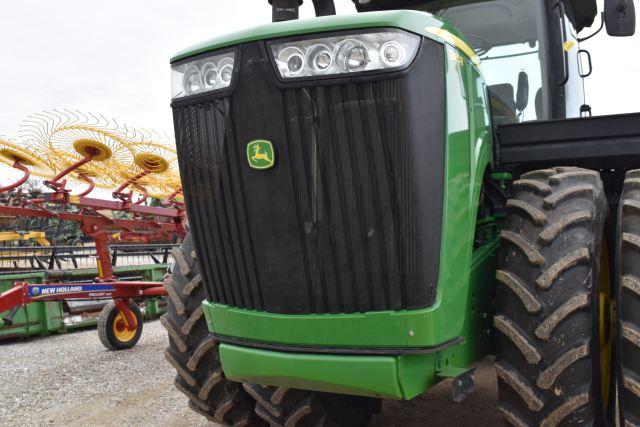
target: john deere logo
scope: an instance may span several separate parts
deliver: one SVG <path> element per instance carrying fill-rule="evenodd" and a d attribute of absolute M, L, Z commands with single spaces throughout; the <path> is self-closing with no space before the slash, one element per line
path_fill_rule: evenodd
<path fill-rule="evenodd" d="M 273 167 L 275 163 L 275 152 L 272 143 L 267 140 L 255 140 L 247 144 L 247 156 L 250 167 L 254 169 L 263 170 Z"/>

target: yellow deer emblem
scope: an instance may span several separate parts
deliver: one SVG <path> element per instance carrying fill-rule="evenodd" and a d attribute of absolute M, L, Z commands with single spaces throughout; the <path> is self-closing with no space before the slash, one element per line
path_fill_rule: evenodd
<path fill-rule="evenodd" d="M 255 161 L 262 160 L 267 161 L 265 162 L 271 163 L 271 160 L 266 152 L 262 152 L 262 147 L 259 145 L 255 145 L 253 148 L 254 153 L 251 157 L 251 159 Z"/>
<path fill-rule="evenodd" d="M 250 167 L 259 170 L 264 170 L 273 167 L 275 163 L 276 154 L 273 146 L 271 142 L 267 140 L 262 139 L 260 140 L 255 140 L 247 144 L 247 159 Z"/>

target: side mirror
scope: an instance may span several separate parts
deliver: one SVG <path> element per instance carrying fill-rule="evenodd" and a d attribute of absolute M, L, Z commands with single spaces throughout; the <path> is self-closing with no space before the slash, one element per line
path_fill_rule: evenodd
<path fill-rule="evenodd" d="M 608 35 L 616 37 L 625 37 L 634 35 L 635 31 L 635 9 L 633 0 L 604 0 L 604 19 Z"/>
<path fill-rule="evenodd" d="M 528 75 L 524 71 L 520 71 L 518 78 L 518 85 L 516 95 L 516 109 L 519 111 L 524 111 L 528 104 L 529 98 L 529 84 Z"/>

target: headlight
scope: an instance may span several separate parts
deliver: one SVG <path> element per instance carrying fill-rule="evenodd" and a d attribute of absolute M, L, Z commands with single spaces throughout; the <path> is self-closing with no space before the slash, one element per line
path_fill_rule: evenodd
<path fill-rule="evenodd" d="M 313 76 L 328 75 L 335 75 L 374 70 L 396 70 L 409 66 L 416 54 L 419 46 L 420 36 L 399 29 L 385 29 L 361 34 L 353 34 L 321 38 L 312 38 L 287 42 L 274 42 L 269 45 L 281 77 L 288 79 Z"/>
<path fill-rule="evenodd" d="M 233 75 L 235 54 L 232 51 L 227 53 L 221 54 L 179 64 L 172 67 L 172 99 L 223 89 L 229 87 L 231 83 Z"/>

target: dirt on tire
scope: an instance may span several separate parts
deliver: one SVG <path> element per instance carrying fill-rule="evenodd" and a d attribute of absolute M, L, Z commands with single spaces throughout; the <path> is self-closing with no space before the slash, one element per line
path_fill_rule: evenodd
<path fill-rule="evenodd" d="M 617 352 L 618 356 L 618 394 L 620 401 L 620 419 L 621 425 L 640 425 L 640 170 L 635 170 L 627 173 L 619 208 L 618 227 L 618 261 L 617 270 L 619 287 L 617 296 L 618 334 Z"/>
<path fill-rule="evenodd" d="M 598 326 L 601 246 L 608 207 L 600 177 L 597 172 L 575 168 L 554 168 L 525 173 L 512 185 L 512 198 L 507 202 L 508 212 L 505 227 L 501 233 L 502 243 L 499 260 L 496 312 L 494 323 L 497 333 L 497 353 L 495 366 L 499 388 L 499 409 L 507 422 L 514 425 L 601 424 L 603 415 L 601 411 L 599 332 Z"/>

